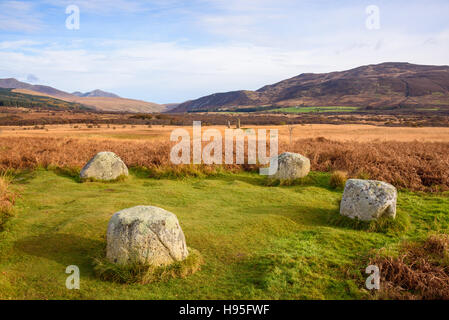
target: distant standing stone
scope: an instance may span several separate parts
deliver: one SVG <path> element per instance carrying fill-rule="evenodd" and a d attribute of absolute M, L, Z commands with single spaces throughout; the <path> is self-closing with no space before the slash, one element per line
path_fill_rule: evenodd
<path fill-rule="evenodd" d="M 292 180 L 303 177 L 307 176 L 310 171 L 310 160 L 306 157 L 300 154 L 288 152 L 286 152 L 277 156 L 278 164 L 278 169 L 276 173 L 269 178 L 284 180 Z"/>
<path fill-rule="evenodd" d="M 106 181 L 115 179 L 122 175 L 128 176 L 128 169 L 124 162 L 113 152 L 99 152 L 85 165 L 81 171 L 80 176 L 83 179 L 87 179 L 92 178 L 96 180 L 102 180 Z"/>
<path fill-rule="evenodd" d="M 123 265 L 135 263 L 158 266 L 170 264 L 174 262 L 183 260 L 188 256 L 188 252 L 184 235 L 177 218 L 174 214 L 158 207 L 150 206 L 138 206 L 126 209 L 116 212 L 109 221 L 107 233 L 107 259 L 111 262 Z"/>
<path fill-rule="evenodd" d="M 363 221 L 368 221 L 377 219 L 383 216 L 390 217 L 394 219 L 396 215 L 397 191 L 395 187 L 385 182 L 371 180 L 349 179 L 346 183 L 340 207 L 340 214 L 353 219 L 357 218 Z"/>

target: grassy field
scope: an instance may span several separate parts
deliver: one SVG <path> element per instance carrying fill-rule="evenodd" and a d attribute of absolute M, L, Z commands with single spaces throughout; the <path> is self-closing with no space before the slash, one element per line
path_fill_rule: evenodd
<path fill-rule="evenodd" d="M 336 141 L 359 141 L 363 142 L 376 140 L 389 141 L 408 141 L 443 142 L 449 141 L 449 127 L 424 127 L 420 128 L 404 127 L 383 127 L 370 125 L 354 124 L 343 124 L 339 125 L 321 124 L 309 124 L 305 125 L 293 125 L 292 138 L 296 139 L 315 138 L 322 137 Z M 34 129 L 34 127 L 5 126 L 1 128 L 1 137 L 46 137 L 104 139 L 154 140 L 169 141 L 170 133 L 175 129 L 179 126 L 154 126 L 150 127 L 142 125 L 131 126 L 129 125 L 111 125 L 109 128 L 105 125 L 90 128 L 86 125 L 78 125 L 46 125 L 44 129 Z M 289 125 L 271 126 L 254 126 L 247 126 L 256 130 L 261 129 L 278 129 L 280 140 L 289 140 L 290 134 Z M 208 126 L 203 129 L 213 128 L 218 129 L 224 135 L 225 126 Z M 192 127 L 186 125 L 183 129 L 187 130 L 191 133 Z"/>
<path fill-rule="evenodd" d="M 353 112 L 359 109 L 359 107 L 337 106 L 325 106 L 321 107 L 290 107 L 271 110 L 271 112 L 277 112 L 298 113 L 316 113 L 337 112 Z"/>
<path fill-rule="evenodd" d="M 447 232 L 449 225 L 449 194 L 399 193 L 398 215 L 410 218 L 410 226 L 402 233 L 391 232 L 377 233 L 336 226 L 331 218 L 337 215 L 341 190 L 329 189 L 329 174 L 314 172 L 299 185 L 269 187 L 264 184 L 264 177 L 252 173 L 228 174 L 206 178 L 163 179 L 157 180 L 144 177 L 142 172 L 132 171 L 129 179 L 119 183 L 79 183 L 76 178 L 51 171 L 39 169 L 31 173 L 17 176 L 12 187 L 21 194 L 16 203 L 16 216 L 9 220 L 0 234 L 0 299 L 221 299 L 366 299 L 372 297 L 363 288 L 366 275 L 361 274 L 373 249 L 394 248 L 404 239 L 422 239 L 430 232 Z M 94 276 L 92 260 L 104 254 L 106 229 L 109 218 L 118 210 L 142 204 L 159 206 L 176 214 L 185 233 L 188 246 L 199 250 L 206 261 L 200 271 L 190 277 L 145 285 L 122 285 L 99 280 Z M 67 265 L 78 265 L 81 272 L 81 290 L 67 290 L 65 286 Z"/>

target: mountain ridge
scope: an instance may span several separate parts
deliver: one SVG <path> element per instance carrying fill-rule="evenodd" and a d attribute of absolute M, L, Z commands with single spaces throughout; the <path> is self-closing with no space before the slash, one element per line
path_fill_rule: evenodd
<path fill-rule="evenodd" d="M 386 63 L 366 65 L 343 71 L 338 71 L 327 73 L 306 73 L 268 85 L 262 87 L 254 91 L 244 90 L 216 93 L 185 102 L 176 107 L 172 112 L 207 111 L 219 111 L 228 110 L 240 107 L 272 105 L 280 107 L 288 107 L 301 105 L 316 106 L 352 106 L 378 108 L 399 106 L 404 104 L 445 105 L 449 106 L 449 66 L 437 66 L 421 65 L 399 62 L 387 62 Z"/>

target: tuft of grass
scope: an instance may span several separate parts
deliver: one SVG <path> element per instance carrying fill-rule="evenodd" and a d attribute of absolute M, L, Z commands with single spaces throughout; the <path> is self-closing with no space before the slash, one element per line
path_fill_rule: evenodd
<path fill-rule="evenodd" d="M 151 265 L 137 264 L 128 265 L 124 266 L 115 264 L 110 262 L 104 258 L 94 260 L 94 272 L 100 279 L 113 282 L 131 284 L 145 284 L 157 282 L 164 282 L 176 278 L 184 278 L 195 273 L 200 270 L 201 266 L 205 261 L 199 251 L 188 247 L 189 254 L 185 260 L 175 262 L 167 266 L 160 266 L 156 267 Z"/>
<path fill-rule="evenodd" d="M 404 232 L 408 230 L 411 224 L 410 217 L 406 212 L 398 211 L 395 219 L 388 217 L 380 217 L 379 219 L 370 221 L 363 221 L 356 218 L 354 219 L 341 215 L 339 212 L 332 213 L 327 220 L 328 223 L 335 226 L 358 230 L 361 230 L 369 232 L 384 233 L 388 233 L 399 234 Z"/>
<path fill-rule="evenodd" d="M 362 170 L 363 171 L 358 171 L 356 175 L 357 180 L 358 179 L 367 180 L 371 179 L 371 175 L 369 173 Z"/>
<path fill-rule="evenodd" d="M 347 172 L 338 170 L 332 173 L 330 179 L 330 186 L 334 189 L 343 189 L 345 186 L 348 176 Z"/>

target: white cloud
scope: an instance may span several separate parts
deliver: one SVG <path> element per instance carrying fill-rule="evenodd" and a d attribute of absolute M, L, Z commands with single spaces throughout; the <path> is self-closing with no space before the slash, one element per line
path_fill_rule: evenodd
<path fill-rule="evenodd" d="M 0 4 L 0 30 L 12 31 L 16 31 L 33 32 L 38 31 L 42 28 L 43 24 L 40 15 L 34 9 L 34 4 L 29 2 L 19 1 L 2 1 Z"/>
<path fill-rule="evenodd" d="M 53 6 L 64 7 L 64 8 L 70 5 L 76 5 L 80 7 L 81 13 L 85 12 L 98 14 L 125 13 L 139 13 L 143 12 L 148 11 L 148 6 L 151 2 L 146 1 L 142 0 L 44 0 L 44 2 Z"/>
<path fill-rule="evenodd" d="M 403 61 L 426 64 L 446 64 L 449 50 L 448 30 L 432 36 L 432 44 L 424 45 L 429 37 L 399 34 L 373 33 L 371 37 L 360 35 L 355 39 L 350 36 L 343 34 L 321 39 L 319 45 L 313 46 L 313 39 L 308 40 L 313 48 L 287 50 L 275 47 L 240 44 L 189 46 L 175 42 L 159 42 L 107 40 L 100 42 L 96 42 L 95 49 L 86 41 L 33 46 L 25 40 L 22 44 L 32 55 L 17 51 L 18 43 L 13 45 L 0 41 L 0 69 L 22 74 L 38 74 L 44 83 L 69 91 L 88 91 L 98 87 L 102 89 L 115 91 L 120 95 L 162 102 L 179 101 L 219 91 L 246 89 L 256 89 L 266 84 L 273 83 L 304 72 L 326 72 L 346 69 L 366 64 L 377 63 L 388 61 Z M 16 49 L 8 51 L 8 47 Z"/>
<path fill-rule="evenodd" d="M 26 80 L 31 83 L 35 83 L 39 81 L 39 78 L 36 76 L 32 74 L 28 74 Z"/>
<path fill-rule="evenodd" d="M 0 42 L 0 50 L 4 50 L 6 49 L 10 50 L 15 49 L 21 49 L 23 50 L 36 45 L 40 43 L 39 42 L 30 40 L 19 40 L 15 41 L 6 41 Z"/>

